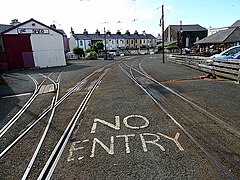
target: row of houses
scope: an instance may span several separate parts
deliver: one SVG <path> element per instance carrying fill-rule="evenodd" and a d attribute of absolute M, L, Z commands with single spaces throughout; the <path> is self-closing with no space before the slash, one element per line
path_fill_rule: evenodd
<path fill-rule="evenodd" d="M 158 44 L 158 39 L 151 34 L 148 34 L 144 31 L 140 34 L 136 31 L 132 34 L 128 31 L 122 34 L 119 30 L 115 35 L 108 31 L 102 35 L 98 30 L 93 34 L 89 34 L 86 29 L 82 34 L 74 33 L 72 28 L 69 39 L 62 29 L 57 29 L 55 25 L 48 26 L 34 19 L 31 19 L 20 24 L 17 20 L 13 20 L 11 24 L 9 25 L 0 24 L 0 72 L 15 69 L 19 69 L 36 67 L 39 68 L 59 66 L 65 66 L 66 64 L 65 53 L 73 50 L 74 47 L 81 47 L 85 51 L 91 47 L 96 41 L 102 41 L 106 50 L 111 51 L 145 48 L 155 48 Z M 208 46 L 215 45 L 216 47 L 219 45 L 230 46 L 235 45 L 240 43 L 240 20 L 229 27 L 219 31 L 209 36 L 208 35 L 207 29 L 197 24 L 195 25 L 169 25 L 166 29 L 164 38 L 166 46 L 173 44 L 175 44 L 183 48 L 191 48 L 194 46 Z"/>
<path fill-rule="evenodd" d="M 12 21 L 10 25 L 0 24 L 0 72 L 16 69 L 33 68 L 41 68 L 59 66 L 66 66 L 65 52 L 72 51 L 75 46 L 81 47 L 85 50 L 89 49 L 96 41 L 103 41 L 104 45 L 108 51 L 115 51 L 119 49 L 131 49 L 143 47 L 151 48 L 156 46 L 156 39 L 153 35 L 143 32 L 143 34 L 138 34 L 137 30 L 133 35 L 128 31 L 122 35 L 120 31 L 115 34 L 111 34 L 109 31 L 102 35 L 98 30 L 95 34 L 90 34 L 85 30 L 83 34 L 75 34 L 73 30 L 71 30 L 70 38 L 68 38 L 64 31 L 60 29 L 56 29 L 55 25 L 48 26 L 32 18 L 20 24 L 16 19 Z"/>
<path fill-rule="evenodd" d="M 136 30 L 133 35 L 127 30 L 125 34 L 123 34 L 119 31 L 115 34 L 113 34 L 109 31 L 105 32 L 107 33 L 101 34 L 98 30 L 93 34 L 89 34 L 86 30 L 81 34 L 75 34 L 72 28 L 69 42 L 70 50 L 71 51 L 72 51 L 74 47 L 79 47 L 83 49 L 85 51 L 91 47 L 95 42 L 99 41 L 103 42 L 104 46 L 109 51 L 114 51 L 126 49 L 133 49 L 148 48 L 152 48 L 156 47 L 157 43 L 157 39 L 151 34 L 147 34 L 144 30 L 141 35 Z"/>

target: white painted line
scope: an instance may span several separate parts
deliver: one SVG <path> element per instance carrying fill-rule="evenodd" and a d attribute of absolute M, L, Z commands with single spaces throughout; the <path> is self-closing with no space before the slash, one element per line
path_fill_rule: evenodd
<path fill-rule="evenodd" d="M 48 85 L 46 85 L 43 93 L 48 93 L 50 88 L 50 86 Z"/>
<path fill-rule="evenodd" d="M 39 91 L 39 94 L 42 94 L 44 91 L 46 85 L 42 85 Z"/>
<path fill-rule="evenodd" d="M 24 94 L 19 94 L 7 96 L 0 97 L 0 99 L 4 99 L 16 97 L 25 96 L 31 95 L 33 93 L 22 93 Z"/>
<path fill-rule="evenodd" d="M 54 84 L 50 84 L 49 87 L 50 85 L 49 92 L 54 92 L 55 91 Z"/>

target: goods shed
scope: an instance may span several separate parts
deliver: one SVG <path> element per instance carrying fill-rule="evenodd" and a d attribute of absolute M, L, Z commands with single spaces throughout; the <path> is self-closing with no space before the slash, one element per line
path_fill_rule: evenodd
<path fill-rule="evenodd" d="M 66 64 L 64 49 L 63 35 L 59 31 L 33 19 L 27 21 L 11 27 L 1 32 L 0 33 L 0 71 L 4 71 L 13 69 L 34 68 L 32 67 L 41 68 L 60 66 L 65 66 Z"/>

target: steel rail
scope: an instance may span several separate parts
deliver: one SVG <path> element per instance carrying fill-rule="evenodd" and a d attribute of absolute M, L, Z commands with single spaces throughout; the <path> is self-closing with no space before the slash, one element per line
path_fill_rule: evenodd
<path fill-rule="evenodd" d="M 38 94 L 41 87 L 46 80 L 47 79 L 49 79 L 49 76 L 53 73 L 51 73 L 47 76 L 45 76 L 44 80 L 39 84 L 36 80 L 36 79 L 29 75 L 27 76 L 33 81 L 35 85 L 35 89 L 32 95 L 29 99 L 19 111 L 8 121 L 8 123 L 4 125 L 2 129 L 0 131 L 0 138 L 8 131 L 21 116 L 28 108 L 36 98 L 39 94 Z"/>
<path fill-rule="evenodd" d="M 198 109 L 203 112 L 209 116 L 214 120 L 224 126 L 224 128 L 230 131 L 239 137 L 240 137 L 240 131 L 232 126 L 228 124 L 216 116 L 209 112 L 193 102 L 189 100 L 183 96 L 173 90 L 165 85 L 158 81 L 152 77 L 145 71 L 141 72 L 134 68 L 132 68 L 133 70 L 149 79 L 156 83 L 170 92 L 180 98 L 186 102 L 190 104 L 194 107 Z M 131 67 L 125 63 L 124 63 L 127 67 Z M 142 59 L 141 63 L 143 61 Z M 139 68 L 142 69 L 144 68 Z"/>
<path fill-rule="evenodd" d="M 219 167 L 222 172 L 229 178 L 233 180 L 234 179 L 235 179 L 231 173 L 213 156 L 192 136 L 175 118 L 171 115 L 170 114 L 155 98 L 143 87 L 133 75 L 132 70 L 133 69 L 131 65 L 130 68 L 130 73 L 129 73 L 119 64 L 120 69 L 138 86 L 152 99 L 165 114 L 181 129 L 190 139 L 209 159 L 218 167 Z"/>
<path fill-rule="evenodd" d="M 36 97 L 38 90 L 39 90 L 38 83 L 35 78 L 31 77 L 33 76 L 28 75 L 29 78 L 33 81 L 35 85 L 35 89 L 32 95 L 29 99 L 19 111 L 8 121 L 8 123 L 3 126 L 4 127 L 0 129 L 0 138 L 4 135 L 9 128 L 13 125 L 26 110 L 30 105 Z"/>
<path fill-rule="evenodd" d="M 232 126 L 228 124 L 216 116 L 209 112 L 193 102 L 189 100 L 183 96 L 173 90 L 165 85 L 158 81 L 152 77 L 145 71 L 143 69 L 141 66 L 141 71 L 143 70 L 143 74 L 141 73 L 143 75 L 149 79 L 156 83 L 170 92 L 180 98 L 193 106 L 198 109 L 205 113 L 209 116 L 211 117 L 219 123 L 223 125 L 226 129 L 237 135 L 239 138 L 240 136 L 240 131 Z M 142 63 L 143 59 L 142 61 L 139 63 Z M 138 72 L 140 71 L 135 70 Z"/>
<path fill-rule="evenodd" d="M 47 180 L 50 179 L 54 171 L 61 156 L 70 137 L 74 129 L 79 118 L 86 107 L 88 102 L 96 88 L 98 87 L 101 82 L 103 77 L 107 74 L 110 69 L 106 69 L 96 81 L 94 81 L 94 84 L 88 92 L 86 96 L 84 98 L 74 115 L 68 125 L 58 142 L 51 154 L 49 158 L 41 172 L 38 178 L 38 180 L 45 179 L 43 180 Z"/>
<path fill-rule="evenodd" d="M 46 126 L 43 134 L 35 151 L 26 169 L 22 178 L 22 180 L 26 180 L 30 172 L 33 165 L 43 143 L 47 135 L 47 133 L 49 129 L 52 122 L 53 118 L 56 108 L 56 107 L 57 106 L 53 107 L 50 118 L 49 118 L 47 126 Z M 52 102 L 52 106 L 54 106 L 55 105 L 57 100 L 59 96 L 60 88 L 60 77 L 62 73 L 61 72 L 58 76 L 57 81 L 57 83 L 55 83 L 56 89 L 57 87 L 57 93 L 55 97 L 54 95 Z"/>
<path fill-rule="evenodd" d="M 3 150 L 0 154 L 0 159 L 3 158 L 4 155 L 20 140 L 38 123 L 39 122 L 54 108 L 57 107 L 66 99 L 73 93 L 80 88 L 86 83 L 88 79 L 96 73 L 98 73 L 105 69 L 103 68 L 109 68 L 107 67 L 113 65 L 111 64 L 109 65 L 107 65 L 96 70 L 90 74 L 78 83 L 72 88 L 63 96 L 57 101 L 55 103 L 52 107 L 52 105 L 46 108 L 33 123 L 18 136 L 14 141 Z M 59 77 L 57 81 L 60 81 L 60 79 Z M 114 62 L 113 64 L 115 64 Z"/>
<path fill-rule="evenodd" d="M 88 78 L 94 74 L 95 73 L 91 73 L 90 75 L 85 78 L 79 83 L 78 83 L 69 91 L 62 97 L 57 101 L 55 103 L 52 107 L 52 105 L 46 108 L 36 120 L 25 130 L 6 148 L 0 153 L 0 160 L 16 143 L 20 140 L 37 124 L 39 122 L 54 108 L 58 106 L 74 92 L 75 90 L 81 88 L 79 87 L 83 85 L 83 83 L 86 83 L 86 78 Z"/>

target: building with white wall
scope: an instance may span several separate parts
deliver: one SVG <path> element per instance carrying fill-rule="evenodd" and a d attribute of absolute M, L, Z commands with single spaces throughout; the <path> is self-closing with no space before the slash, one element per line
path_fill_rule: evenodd
<path fill-rule="evenodd" d="M 1 32 L 0 33 L 0 61 L 1 67 L 5 70 L 14 69 L 31 68 L 36 67 L 40 68 L 60 66 L 65 66 L 66 64 L 64 49 L 63 35 L 58 31 L 44 24 L 33 19 L 27 21 L 16 25 Z"/>

